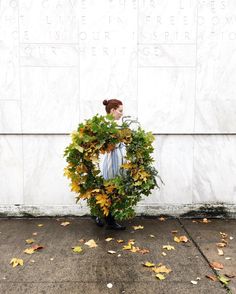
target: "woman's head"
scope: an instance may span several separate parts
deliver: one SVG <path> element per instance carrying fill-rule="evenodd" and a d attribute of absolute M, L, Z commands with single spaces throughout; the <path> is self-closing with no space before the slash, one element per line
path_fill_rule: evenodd
<path fill-rule="evenodd" d="M 112 99 L 108 100 L 104 100 L 103 102 L 103 105 L 105 105 L 106 112 L 109 114 L 112 114 L 114 116 L 115 120 L 119 120 L 122 117 L 123 113 L 123 104 L 120 100 L 116 99 Z"/>

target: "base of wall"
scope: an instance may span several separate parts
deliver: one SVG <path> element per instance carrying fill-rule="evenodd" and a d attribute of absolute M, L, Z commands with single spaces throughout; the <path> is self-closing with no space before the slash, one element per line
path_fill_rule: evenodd
<path fill-rule="evenodd" d="M 201 218 L 205 217 L 210 218 L 236 218 L 236 204 L 215 203 L 213 204 L 209 203 L 187 204 L 164 204 L 160 205 L 149 203 L 151 204 L 145 205 L 140 204 L 136 207 L 136 211 L 137 215 L 142 216 L 165 216 L 189 218 Z M 45 216 L 49 217 L 54 216 L 82 216 L 89 215 L 89 210 L 87 206 L 75 205 L 44 205 L 46 206 L 38 205 L 0 205 L 0 217 L 40 217 Z"/>

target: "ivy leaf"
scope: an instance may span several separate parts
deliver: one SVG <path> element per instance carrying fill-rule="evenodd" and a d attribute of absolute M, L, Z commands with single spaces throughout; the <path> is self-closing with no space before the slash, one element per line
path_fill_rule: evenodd
<path fill-rule="evenodd" d="M 18 265 L 23 266 L 23 260 L 21 259 L 16 258 L 12 258 L 10 262 L 10 265 L 11 263 L 13 267 L 16 267 Z"/>
<path fill-rule="evenodd" d="M 84 250 L 79 246 L 74 246 L 76 247 L 72 247 L 73 251 L 73 252 L 78 253 L 80 253 Z"/>

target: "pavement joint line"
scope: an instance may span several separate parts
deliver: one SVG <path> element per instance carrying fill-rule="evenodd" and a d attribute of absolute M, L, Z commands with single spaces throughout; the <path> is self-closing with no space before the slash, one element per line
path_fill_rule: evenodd
<path fill-rule="evenodd" d="M 180 218 L 177 218 L 178 221 L 180 225 L 187 235 L 201 255 L 207 263 L 212 272 L 219 278 L 219 275 L 217 271 L 213 268 L 211 267 L 209 259 L 206 256 L 201 249 L 198 244 L 191 235 L 190 233 L 181 221 Z M 223 284 L 224 288 L 226 289 L 228 294 L 232 294 L 231 290 L 228 285 Z M 222 284 L 218 278 L 218 282 L 222 285 Z"/>

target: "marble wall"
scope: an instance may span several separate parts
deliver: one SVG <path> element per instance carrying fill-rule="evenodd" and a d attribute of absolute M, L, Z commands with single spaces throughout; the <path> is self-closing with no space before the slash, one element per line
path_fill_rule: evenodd
<path fill-rule="evenodd" d="M 97 113 L 104 114 L 102 100 L 106 98 L 118 98 L 124 102 L 125 114 L 138 118 L 144 128 L 153 132 L 156 136 L 155 153 L 156 165 L 165 183 L 160 190 L 155 190 L 152 195 L 141 202 L 139 207 L 177 205 L 197 205 L 201 203 L 236 205 L 236 65 L 236 2 L 232 0 L 97 0 L 1 0 L 0 5 L 0 182 L 0 211 L 9 211 L 15 207 L 40 207 L 42 213 L 49 214 L 58 213 L 60 207 L 75 207 L 74 213 L 84 212 L 84 204 L 76 207 L 74 196 L 69 190 L 67 179 L 63 177 L 63 169 L 66 164 L 62 153 L 70 140 L 69 133 L 74 130 L 79 122 Z"/>

